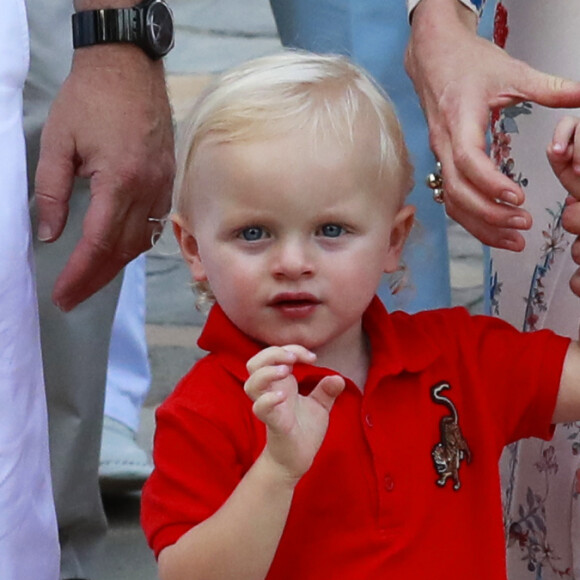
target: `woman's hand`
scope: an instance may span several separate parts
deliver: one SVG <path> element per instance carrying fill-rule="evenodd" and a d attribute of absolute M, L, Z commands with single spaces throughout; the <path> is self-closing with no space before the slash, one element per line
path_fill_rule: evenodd
<path fill-rule="evenodd" d="M 511 57 L 500 48 L 476 34 L 476 15 L 456 0 L 422 0 L 413 12 L 412 31 L 406 57 L 406 67 L 421 101 L 429 126 L 431 147 L 443 166 L 444 198 L 447 213 L 483 242 L 491 246 L 518 251 L 524 248 L 524 240 L 519 231 L 531 227 L 531 216 L 520 207 L 524 200 L 524 193 L 518 185 L 498 171 L 486 152 L 486 134 L 491 110 L 524 101 L 530 101 L 552 107 L 580 107 L 580 84 L 542 73 Z"/>

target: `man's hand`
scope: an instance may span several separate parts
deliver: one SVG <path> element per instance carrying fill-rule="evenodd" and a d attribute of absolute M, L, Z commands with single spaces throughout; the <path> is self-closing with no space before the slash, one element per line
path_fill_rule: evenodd
<path fill-rule="evenodd" d="M 485 137 L 491 110 L 524 101 L 530 101 L 552 107 L 580 107 L 580 84 L 538 72 L 524 63 L 510 57 L 501 49 L 476 35 L 476 15 L 456 0 L 422 0 L 413 12 L 412 31 L 406 57 L 406 67 L 421 101 L 429 126 L 431 148 L 443 165 L 444 199 L 447 213 L 483 242 L 492 246 L 518 251 L 524 248 L 524 240 L 519 231 L 531 227 L 531 216 L 520 207 L 524 200 L 524 193 L 518 185 L 499 172 L 487 155 Z"/>
<path fill-rule="evenodd" d="M 300 345 L 288 345 L 283 347 L 269 347 L 261 351 L 247 362 L 247 366 L 250 376 L 245 385 L 245 391 L 254 402 L 253 410 L 255 415 L 267 425 L 268 435 L 265 451 L 271 459 L 285 471 L 290 478 L 298 480 L 309 468 L 322 443 L 328 427 L 329 414 L 334 402 L 345 386 L 345 380 L 338 375 L 324 377 L 307 397 L 298 394 L 298 385 L 292 373 L 293 365 L 297 362 L 312 364 L 316 358 L 314 354 Z"/>
<path fill-rule="evenodd" d="M 174 173 L 173 129 L 162 63 L 152 61 L 137 47 L 120 43 L 75 50 L 71 72 L 53 103 L 41 137 L 41 148 L 35 183 L 35 192 L 39 218 L 38 238 L 48 242 L 58 239 L 66 225 L 69 201 L 75 176 L 90 179 L 91 200 L 83 225 L 83 235 L 55 284 L 53 300 L 62 310 L 70 310 L 108 283 L 124 265 L 152 246 L 152 236 L 160 230 L 161 224 L 148 221 L 147 217 L 160 218 L 168 214 Z"/>

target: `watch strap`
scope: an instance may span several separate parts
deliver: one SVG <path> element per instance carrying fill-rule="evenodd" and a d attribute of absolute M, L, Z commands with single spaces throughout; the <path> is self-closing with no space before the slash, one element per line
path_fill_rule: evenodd
<path fill-rule="evenodd" d="M 140 17 L 139 11 L 132 8 L 125 9 L 101 9 L 74 13 L 72 17 L 73 45 L 75 49 L 81 47 L 113 42 L 136 42 L 139 36 L 134 33 Z"/>

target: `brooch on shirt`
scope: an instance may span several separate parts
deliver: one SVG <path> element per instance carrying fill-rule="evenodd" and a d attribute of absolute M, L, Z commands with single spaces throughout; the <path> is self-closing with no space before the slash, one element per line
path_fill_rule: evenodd
<path fill-rule="evenodd" d="M 450 477 L 454 481 L 453 490 L 459 490 L 461 486 L 459 475 L 459 470 L 461 463 L 464 459 L 470 464 L 472 458 L 472 454 L 459 426 L 457 409 L 449 398 L 440 394 L 443 390 L 452 388 L 448 383 L 442 382 L 432 387 L 431 396 L 436 403 L 444 405 L 451 413 L 441 418 L 439 426 L 441 439 L 434 447 L 431 453 L 437 473 L 440 477 L 435 482 L 442 488 Z"/>

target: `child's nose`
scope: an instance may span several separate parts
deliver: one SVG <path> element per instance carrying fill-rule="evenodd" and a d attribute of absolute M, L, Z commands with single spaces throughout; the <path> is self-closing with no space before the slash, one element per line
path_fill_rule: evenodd
<path fill-rule="evenodd" d="M 292 241 L 281 244 L 274 259 L 273 266 L 273 272 L 276 277 L 283 277 L 291 279 L 298 279 L 302 277 L 311 275 L 314 270 L 311 254 L 304 243 L 297 241 Z"/>

